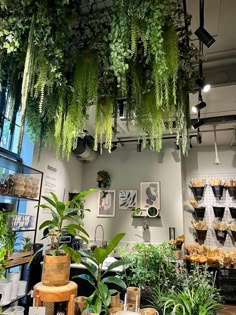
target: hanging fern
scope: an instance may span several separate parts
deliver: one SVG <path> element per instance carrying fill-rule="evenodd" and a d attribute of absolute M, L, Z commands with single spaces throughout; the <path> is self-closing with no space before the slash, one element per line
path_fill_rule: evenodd
<path fill-rule="evenodd" d="M 22 145 L 24 129 L 25 119 L 25 114 L 26 112 L 28 95 L 31 87 L 32 74 L 34 71 L 34 67 L 35 49 L 33 41 L 34 32 L 35 24 L 35 18 L 33 15 L 31 22 L 30 30 L 28 38 L 28 44 L 25 61 L 22 85 L 21 98 L 21 124 L 19 136 L 18 147 L 18 154 L 19 152 L 20 154 Z"/>
<path fill-rule="evenodd" d="M 112 97 L 108 96 L 106 96 L 99 100 L 96 107 L 95 129 L 95 133 L 94 150 L 97 151 L 98 147 L 98 142 L 103 143 L 103 139 L 105 138 L 105 142 L 104 146 L 110 153 L 111 151 L 112 144 L 113 128 L 112 130 L 113 124 L 113 120 L 112 116 L 113 112 L 113 102 L 114 104 Z"/>

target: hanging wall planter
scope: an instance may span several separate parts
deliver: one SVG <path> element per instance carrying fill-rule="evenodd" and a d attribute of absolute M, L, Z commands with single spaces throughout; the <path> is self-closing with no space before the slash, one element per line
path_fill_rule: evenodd
<path fill-rule="evenodd" d="M 227 236 L 227 230 L 215 230 L 216 237 L 218 241 L 222 244 L 224 244 Z"/>
<path fill-rule="evenodd" d="M 201 186 L 203 187 L 190 187 L 190 189 L 191 189 L 196 200 L 201 200 L 204 194 L 204 192 L 205 186 Z"/>
<path fill-rule="evenodd" d="M 213 206 L 213 208 L 214 214 L 216 218 L 220 218 L 222 219 L 224 215 L 225 209 L 225 207 L 221 207 Z"/>
<path fill-rule="evenodd" d="M 211 186 L 213 193 L 215 197 L 221 199 L 223 195 L 223 191 L 224 187 L 223 185 L 218 185 L 216 186 Z"/>
<path fill-rule="evenodd" d="M 236 219 L 236 208 L 234 207 L 229 207 L 230 213 L 232 218 L 235 219 Z"/>
<path fill-rule="evenodd" d="M 205 242 L 207 234 L 207 230 L 197 230 L 196 228 L 197 242 L 201 245 Z"/>
<path fill-rule="evenodd" d="M 232 197 L 234 199 L 236 199 L 236 186 L 229 186 L 227 187 L 230 197 Z"/>
<path fill-rule="evenodd" d="M 205 207 L 197 207 L 199 208 L 194 208 L 194 214 L 195 218 L 200 220 L 204 219 L 205 213 Z"/>
<path fill-rule="evenodd" d="M 98 187 L 104 189 L 105 189 L 109 187 L 110 187 L 111 183 L 111 178 L 108 172 L 103 170 L 104 171 L 98 171 L 97 174 L 97 179 Z"/>

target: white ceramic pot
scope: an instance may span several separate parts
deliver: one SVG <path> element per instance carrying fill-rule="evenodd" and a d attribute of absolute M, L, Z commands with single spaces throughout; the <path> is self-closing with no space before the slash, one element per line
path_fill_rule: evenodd
<path fill-rule="evenodd" d="M 18 281 L 18 291 L 17 295 L 20 296 L 25 295 L 26 293 L 26 291 L 27 281 L 25 281 L 21 280 L 23 281 Z"/>
<path fill-rule="evenodd" d="M 14 281 L 11 281 L 12 285 L 11 298 L 11 300 L 16 299 L 18 295 L 18 281 L 12 282 Z"/>
<path fill-rule="evenodd" d="M 7 275 L 7 279 L 10 281 L 15 282 L 20 280 L 20 272 L 9 272 Z"/>
<path fill-rule="evenodd" d="M 11 301 L 12 282 L 10 282 L 7 280 L 0 280 L 0 292 L 1 296 L 0 305 L 5 305 L 10 303 Z"/>

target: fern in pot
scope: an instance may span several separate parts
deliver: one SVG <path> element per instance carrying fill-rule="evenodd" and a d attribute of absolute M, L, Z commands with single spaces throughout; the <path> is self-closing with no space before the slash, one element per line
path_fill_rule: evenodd
<path fill-rule="evenodd" d="M 86 242 L 88 242 L 88 234 L 81 225 L 81 216 L 75 214 L 76 211 L 81 210 L 81 206 L 83 203 L 85 196 L 97 190 L 92 189 L 81 192 L 70 201 L 64 202 L 60 201 L 56 195 L 51 192 L 51 198 L 43 195 L 42 197 L 48 204 L 40 204 L 39 207 L 45 209 L 50 209 L 52 218 L 43 222 L 38 229 L 45 229 L 47 232 L 45 236 L 50 238 L 50 244 L 46 246 L 44 258 L 42 277 L 42 284 L 49 286 L 61 286 L 67 284 L 69 280 L 70 268 L 72 249 L 66 244 L 61 244 L 61 236 L 64 234 L 69 234 L 73 236 L 77 235 Z M 80 254 L 73 251 L 73 257 L 78 263 L 80 260 Z"/>

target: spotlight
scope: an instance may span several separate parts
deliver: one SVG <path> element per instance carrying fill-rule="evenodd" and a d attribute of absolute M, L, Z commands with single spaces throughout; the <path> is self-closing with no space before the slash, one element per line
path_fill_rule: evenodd
<path fill-rule="evenodd" d="M 199 78 L 196 80 L 196 84 L 201 88 L 204 93 L 206 93 L 211 89 L 211 85 L 205 82 L 205 80 L 201 78 Z"/>
<path fill-rule="evenodd" d="M 205 44 L 208 48 L 215 42 L 215 39 L 207 32 L 203 26 L 200 26 L 195 32 L 195 34 L 201 42 Z"/>
<path fill-rule="evenodd" d="M 202 143 L 202 137 L 201 133 L 198 132 L 196 139 L 197 139 L 197 143 L 200 144 Z"/>
<path fill-rule="evenodd" d="M 205 123 L 201 120 L 200 120 L 192 126 L 194 127 L 192 128 L 196 129 L 203 125 Z"/>
<path fill-rule="evenodd" d="M 137 152 L 142 152 L 142 141 L 139 141 L 137 144 Z"/>
<path fill-rule="evenodd" d="M 192 106 L 192 111 L 193 113 L 197 113 L 202 109 L 205 107 L 206 107 L 206 103 L 204 102 L 200 102 L 200 103 L 194 106 Z"/>

